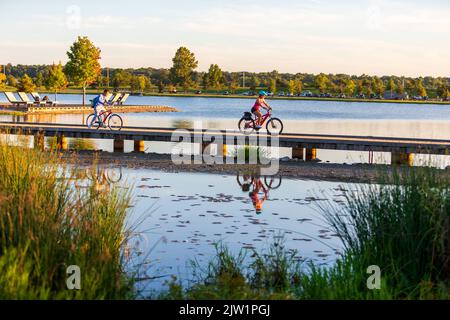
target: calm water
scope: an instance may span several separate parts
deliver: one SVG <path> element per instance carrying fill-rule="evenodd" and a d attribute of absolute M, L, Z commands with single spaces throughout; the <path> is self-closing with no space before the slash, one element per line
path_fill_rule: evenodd
<path fill-rule="evenodd" d="M 195 258 L 202 266 L 214 256 L 214 243 L 221 242 L 227 245 L 235 253 L 242 249 L 264 249 L 277 238 L 284 237 L 287 249 L 299 251 L 296 256 L 299 260 L 313 261 L 319 265 L 328 265 L 334 262 L 341 247 L 340 241 L 329 229 L 322 215 L 318 212 L 317 205 L 327 200 L 337 204 L 341 202 L 343 191 L 339 183 L 257 177 L 250 177 L 194 173 L 180 173 L 176 174 L 144 169 L 133 169 L 103 168 L 101 177 L 107 177 L 103 183 L 108 181 L 125 185 L 135 185 L 134 202 L 126 224 L 134 230 L 133 237 L 129 245 L 132 259 L 129 265 L 130 271 L 140 264 L 142 272 L 139 276 L 163 276 L 159 279 L 140 283 L 139 288 L 149 290 L 162 288 L 172 274 L 187 282 L 191 277 L 190 261 Z M 255 203 L 261 203 L 261 213 L 255 211 Z"/>

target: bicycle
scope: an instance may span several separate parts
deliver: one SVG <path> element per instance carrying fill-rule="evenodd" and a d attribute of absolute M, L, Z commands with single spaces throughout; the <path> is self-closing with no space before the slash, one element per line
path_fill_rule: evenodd
<path fill-rule="evenodd" d="M 277 135 L 282 133 L 284 127 L 282 121 L 278 118 L 272 117 L 271 110 L 268 110 L 267 113 L 262 116 L 260 125 L 261 129 L 268 118 L 269 119 L 266 124 L 266 128 L 267 132 L 271 135 Z M 256 123 L 256 119 L 251 112 L 244 112 L 243 117 L 239 120 L 238 125 L 240 132 L 247 134 L 251 134 L 254 130 L 259 131 L 260 128 L 257 128 Z"/>
<path fill-rule="evenodd" d="M 92 128 L 93 126 L 97 131 L 101 126 L 104 127 L 108 126 L 110 130 L 115 130 L 119 131 L 121 130 L 123 125 L 123 121 L 121 117 L 117 114 L 113 113 L 111 109 L 108 109 L 108 110 L 100 112 L 96 117 L 94 113 L 90 114 L 87 118 L 86 122 L 87 126 Z M 103 121 L 102 119 L 103 116 Z"/>
<path fill-rule="evenodd" d="M 282 181 L 282 177 L 280 176 L 264 176 L 264 185 L 265 185 L 267 189 L 271 189 L 273 190 L 278 189 L 281 185 Z M 244 175 L 241 181 L 241 177 L 239 173 L 238 173 L 236 178 L 239 185 L 242 187 L 245 185 L 254 185 L 257 179 L 261 179 L 258 177 L 252 175 L 248 176 L 249 175 Z"/>

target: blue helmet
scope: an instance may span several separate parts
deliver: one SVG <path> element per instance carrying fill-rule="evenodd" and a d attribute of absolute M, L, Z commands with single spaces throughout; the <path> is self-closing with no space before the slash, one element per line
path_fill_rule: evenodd
<path fill-rule="evenodd" d="M 259 91 L 259 96 L 268 96 L 268 93 L 265 91 Z"/>

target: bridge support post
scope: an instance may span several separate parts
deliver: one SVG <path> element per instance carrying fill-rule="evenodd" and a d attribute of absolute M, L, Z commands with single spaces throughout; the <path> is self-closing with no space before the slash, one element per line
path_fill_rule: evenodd
<path fill-rule="evenodd" d="M 217 156 L 220 157 L 226 157 L 228 152 L 228 146 L 225 144 L 219 145 L 221 144 L 217 144 Z"/>
<path fill-rule="evenodd" d="M 304 158 L 304 148 L 300 146 L 301 147 L 293 147 L 292 150 L 292 158 L 295 159 L 303 160 Z"/>
<path fill-rule="evenodd" d="M 43 150 L 45 149 L 44 136 L 42 133 L 36 133 L 34 136 L 34 148 L 37 149 L 44 151 Z"/>
<path fill-rule="evenodd" d="M 306 148 L 306 161 L 312 161 L 316 160 L 317 156 L 317 149 L 315 148 Z"/>
<path fill-rule="evenodd" d="M 60 150 L 67 150 L 68 146 L 68 142 L 66 137 L 64 135 L 60 135 L 58 136 L 57 137 L 57 149 Z"/>
<path fill-rule="evenodd" d="M 145 151 L 145 147 L 144 142 L 143 140 L 135 140 L 134 143 L 134 152 L 144 153 L 143 152 Z"/>
<path fill-rule="evenodd" d="M 392 152 L 391 155 L 391 165 L 405 165 L 412 166 L 413 162 L 413 154 L 411 153 L 396 152 Z"/>
<path fill-rule="evenodd" d="M 116 152 L 124 152 L 124 140 L 120 139 L 114 139 L 113 144 L 113 151 Z"/>

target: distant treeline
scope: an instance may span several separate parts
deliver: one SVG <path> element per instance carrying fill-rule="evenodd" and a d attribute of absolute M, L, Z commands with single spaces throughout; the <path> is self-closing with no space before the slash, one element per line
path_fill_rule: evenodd
<path fill-rule="evenodd" d="M 428 76 L 415 78 L 398 76 L 381 76 L 336 74 L 282 73 L 276 71 L 255 73 L 249 72 L 231 72 L 223 71 L 216 65 L 211 65 L 208 72 L 192 71 L 189 87 L 182 87 L 184 91 L 201 90 L 213 92 L 226 90 L 231 93 L 262 88 L 274 93 L 282 91 L 288 93 L 298 94 L 306 90 L 316 93 L 322 93 L 345 94 L 349 96 L 361 94 L 370 95 L 382 95 L 387 91 L 399 94 L 404 94 L 445 98 L 449 97 L 450 77 L 432 77 Z M 147 67 L 149 68 L 128 68 L 124 69 L 110 68 L 102 68 L 97 80 L 90 84 L 90 88 L 99 88 L 108 87 L 118 90 L 123 89 L 138 92 L 150 91 L 171 92 L 179 88 L 171 79 L 171 69 Z M 19 65 L 6 64 L 3 71 L 6 76 L 6 82 L 12 86 L 25 75 L 32 78 L 37 87 L 43 87 L 50 65 Z"/>

